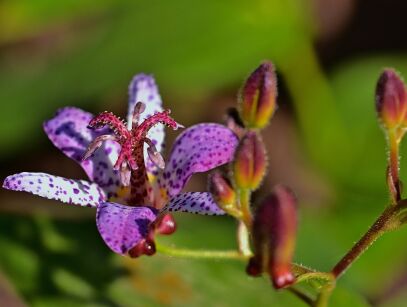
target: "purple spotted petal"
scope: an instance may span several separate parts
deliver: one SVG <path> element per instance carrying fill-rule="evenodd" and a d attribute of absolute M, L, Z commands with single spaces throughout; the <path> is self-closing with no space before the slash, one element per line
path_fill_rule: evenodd
<path fill-rule="evenodd" d="M 148 227 L 150 223 L 156 219 L 157 214 L 157 210 L 151 207 L 131 207 L 122 205 L 115 203 L 107 202 L 101 204 L 97 209 L 97 216 L 96 220 L 98 229 L 106 244 L 115 252 L 119 254 L 125 254 L 132 248 L 140 242 L 140 240 L 146 237 L 148 233 Z"/>
<path fill-rule="evenodd" d="M 154 113 L 163 111 L 161 98 L 157 86 L 153 77 L 149 75 L 139 74 L 134 77 L 129 86 L 129 99 L 128 114 L 127 118 L 128 128 L 131 128 L 132 117 L 135 104 L 140 101 L 146 105 L 146 110 L 140 115 L 140 122 L 154 114 Z M 158 124 L 149 131 L 147 136 L 152 140 L 159 152 L 162 150 L 165 135 L 164 131 L 164 127 L 162 124 Z M 146 158 L 147 171 L 155 175 L 157 174 L 157 168 L 149 158 Z M 144 156 L 148 157 L 147 153 L 147 145 L 145 145 L 144 152 Z"/>
<path fill-rule="evenodd" d="M 231 130 L 222 125 L 211 123 L 206 123 L 193 126 L 189 128 L 179 135 L 175 142 L 171 152 L 169 161 L 167 161 L 165 169 L 159 179 L 158 182 L 161 187 L 166 189 L 169 196 L 171 197 L 179 193 L 185 185 L 192 174 L 199 172 L 204 172 L 231 161 L 238 143 L 238 138 Z"/>
<path fill-rule="evenodd" d="M 66 107 L 58 111 L 54 118 L 44 123 L 44 130 L 54 145 L 58 148 L 65 154 L 80 164 L 83 168 L 91 181 L 95 182 L 107 192 L 112 197 L 120 184 L 119 176 L 118 172 L 113 170 L 112 166 L 117 159 L 120 146 L 116 143 L 112 141 L 107 141 L 88 159 L 82 162 L 82 158 L 90 142 L 99 135 L 105 134 L 109 131 L 106 129 L 95 131 L 87 128 L 89 122 L 93 117 L 93 115 L 80 109 L 72 107 Z"/>
<path fill-rule="evenodd" d="M 177 211 L 193 213 L 205 215 L 222 215 L 226 213 L 218 207 L 211 194 L 207 192 L 189 192 L 179 194 L 173 198 L 171 200 L 162 210 L 163 211 L 167 210 L 171 212 L 173 211 Z"/>
<path fill-rule="evenodd" d="M 74 180 L 42 173 L 30 173 L 25 172 L 9 176 L 8 175 L 3 184 L 3 188 L 18 191 L 24 191 L 50 199 L 58 200 L 69 204 L 92 207 L 97 207 L 99 203 L 105 201 L 106 197 L 103 191 L 99 188 L 97 184 L 92 183 L 82 180 Z"/>

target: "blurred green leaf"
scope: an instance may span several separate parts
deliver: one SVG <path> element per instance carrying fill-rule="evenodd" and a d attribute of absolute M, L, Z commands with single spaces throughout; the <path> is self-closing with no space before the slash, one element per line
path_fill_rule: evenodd
<path fill-rule="evenodd" d="M 39 274 L 40 259 L 36 253 L 23 245 L 4 237 L 0 237 L 0 265 L 3 271 L 8 275 L 12 276 L 12 280 L 16 282 L 16 286 L 22 291 L 32 291 L 36 286 L 37 279 Z"/>
<path fill-rule="evenodd" d="M 80 298 L 91 300 L 95 295 L 95 291 L 92 286 L 78 276 L 74 274 L 63 269 L 57 269 L 52 273 L 52 278 L 56 285 L 61 291 L 73 296 Z"/>

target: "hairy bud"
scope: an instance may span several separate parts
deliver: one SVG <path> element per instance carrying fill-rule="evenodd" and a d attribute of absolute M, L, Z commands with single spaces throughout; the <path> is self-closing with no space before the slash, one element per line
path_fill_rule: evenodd
<path fill-rule="evenodd" d="M 209 189 L 218 205 L 222 207 L 235 203 L 235 192 L 228 181 L 218 170 L 210 175 L 209 180 Z"/>
<path fill-rule="evenodd" d="M 228 214 L 233 216 L 237 218 L 241 218 L 241 212 L 236 206 L 236 194 L 229 180 L 222 175 L 219 171 L 216 171 L 209 176 L 208 184 L 208 188 L 215 200 L 218 206 Z"/>
<path fill-rule="evenodd" d="M 264 178 L 267 166 L 267 162 L 266 153 L 263 141 L 256 132 L 250 131 L 242 139 L 236 151 L 233 167 L 234 175 L 234 179 L 237 186 L 242 189 L 249 189 L 254 190 L 258 188 L 263 178 Z"/>
<path fill-rule="evenodd" d="M 376 110 L 379 117 L 386 129 L 391 129 L 403 126 L 407 126 L 407 95 L 405 85 L 399 75 L 392 69 L 385 69 L 379 78 L 376 89 Z"/>
<path fill-rule="evenodd" d="M 256 276 L 266 271 L 269 274 L 275 288 L 279 289 L 290 285 L 295 282 L 295 277 L 291 270 L 291 263 L 295 248 L 296 230 L 297 226 L 296 205 L 295 197 L 289 189 L 280 185 L 274 188 L 273 193 L 262 202 L 255 213 L 253 225 L 253 235 L 254 255 L 250 260 L 246 270 L 249 275 Z"/>
<path fill-rule="evenodd" d="M 240 101 L 241 116 L 245 124 L 249 128 L 263 128 L 268 122 L 277 107 L 276 102 L 277 92 L 276 77 L 273 65 L 270 61 L 265 61 L 248 77 L 241 90 L 239 103 Z"/>

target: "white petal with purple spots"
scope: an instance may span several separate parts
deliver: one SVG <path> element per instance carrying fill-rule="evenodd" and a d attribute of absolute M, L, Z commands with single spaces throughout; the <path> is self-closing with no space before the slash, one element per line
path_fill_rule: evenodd
<path fill-rule="evenodd" d="M 156 219 L 157 214 L 157 210 L 151 207 L 131 207 L 122 205 L 115 203 L 107 202 L 100 205 L 97 210 L 97 216 L 96 220 L 98 229 L 106 244 L 115 252 L 124 255 L 144 238 L 147 236 L 150 223 Z"/>
<path fill-rule="evenodd" d="M 179 135 L 172 148 L 169 161 L 167 161 L 165 169 L 158 179 L 158 183 L 162 188 L 166 189 L 169 196 L 171 197 L 179 193 L 185 185 L 192 174 L 199 172 L 204 172 L 226 163 L 230 162 L 233 158 L 236 147 L 238 143 L 238 138 L 231 130 L 222 125 L 211 123 L 205 123 L 192 126 Z"/>
<path fill-rule="evenodd" d="M 140 101 L 144 103 L 146 107 L 145 111 L 140 115 L 140 123 L 155 113 L 163 111 L 161 97 L 159 93 L 158 88 L 153 77 L 149 75 L 141 74 L 137 74 L 132 80 L 129 86 L 129 99 L 128 114 L 127 118 L 128 128 L 131 128 L 132 117 L 135 104 Z M 162 150 L 165 136 L 164 127 L 161 123 L 151 128 L 147 135 L 151 139 L 159 153 Z M 147 171 L 155 175 L 157 174 L 157 168 L 149 158 L 146 158 Z M 145 145 L 144 152 L 144 156 L 147 157 L 147 145 Z"/>
<path fill-rule="evenodd" d="M 58 148 L 65 154 L 80 164 L 87 174 L 91 181 L 95 182 L 109 194 L 109 196 L 113 196 L 120 184 L 120 180 L 118 172 L 114 170 L 112 166 L 116 162 L 120 148 L 118 144 L 109 140 L 104 143 L 89 159 L 82 161 L 85 152 L 90 142 L 100 135 L 105 134 L 110 130 L 105 129 L 94 131 L 87 128 L 89 122 L 93 117 L 93 115 L 80 109 L 72 107 L 66 107 L 58 111 L 54 118 L 44 123 L 44 130 L 54 145 Z"/>
<path fill-rule="evenodd" d="M 3 188 L 18 191 L 24 191 L 50 199 L 58 200 L 70 204 L 91 207 L 97 207 L 99 203 L 105 201 L 106 197 L 103 191 L 96 184 L 81 180 L 74 180 L 42 173 L 32 173 L 25 172 L 9 176 L 8 175 L 3 184 Z"/>
<path fill-rule="evenodd" d="M 169 212 L 177 211 L 186 212 L 205 215 L 223 215 L 226 213 L 221 209 L 219 208 L 210 192 L 189 192 L 179 194 L 170 200 L 170 201 L 161 211 L 171 211 Z"/>

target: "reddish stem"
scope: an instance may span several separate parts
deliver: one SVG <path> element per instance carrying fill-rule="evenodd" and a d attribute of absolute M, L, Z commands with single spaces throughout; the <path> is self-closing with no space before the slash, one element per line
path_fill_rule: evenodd
<path fill-rule="evenodd" d="M 387 230 L 389 225 L 388 223 L 399 208 L 395 206 L 392 206 L 385 209 L 385 210 L 363 236 L 351 249 L 335 266 L 332 270 L 331 273 L 337 278 L 344 273 L 349 266 L 362 254 L 368 249 L 373 242 L 377 239 Z"/>

